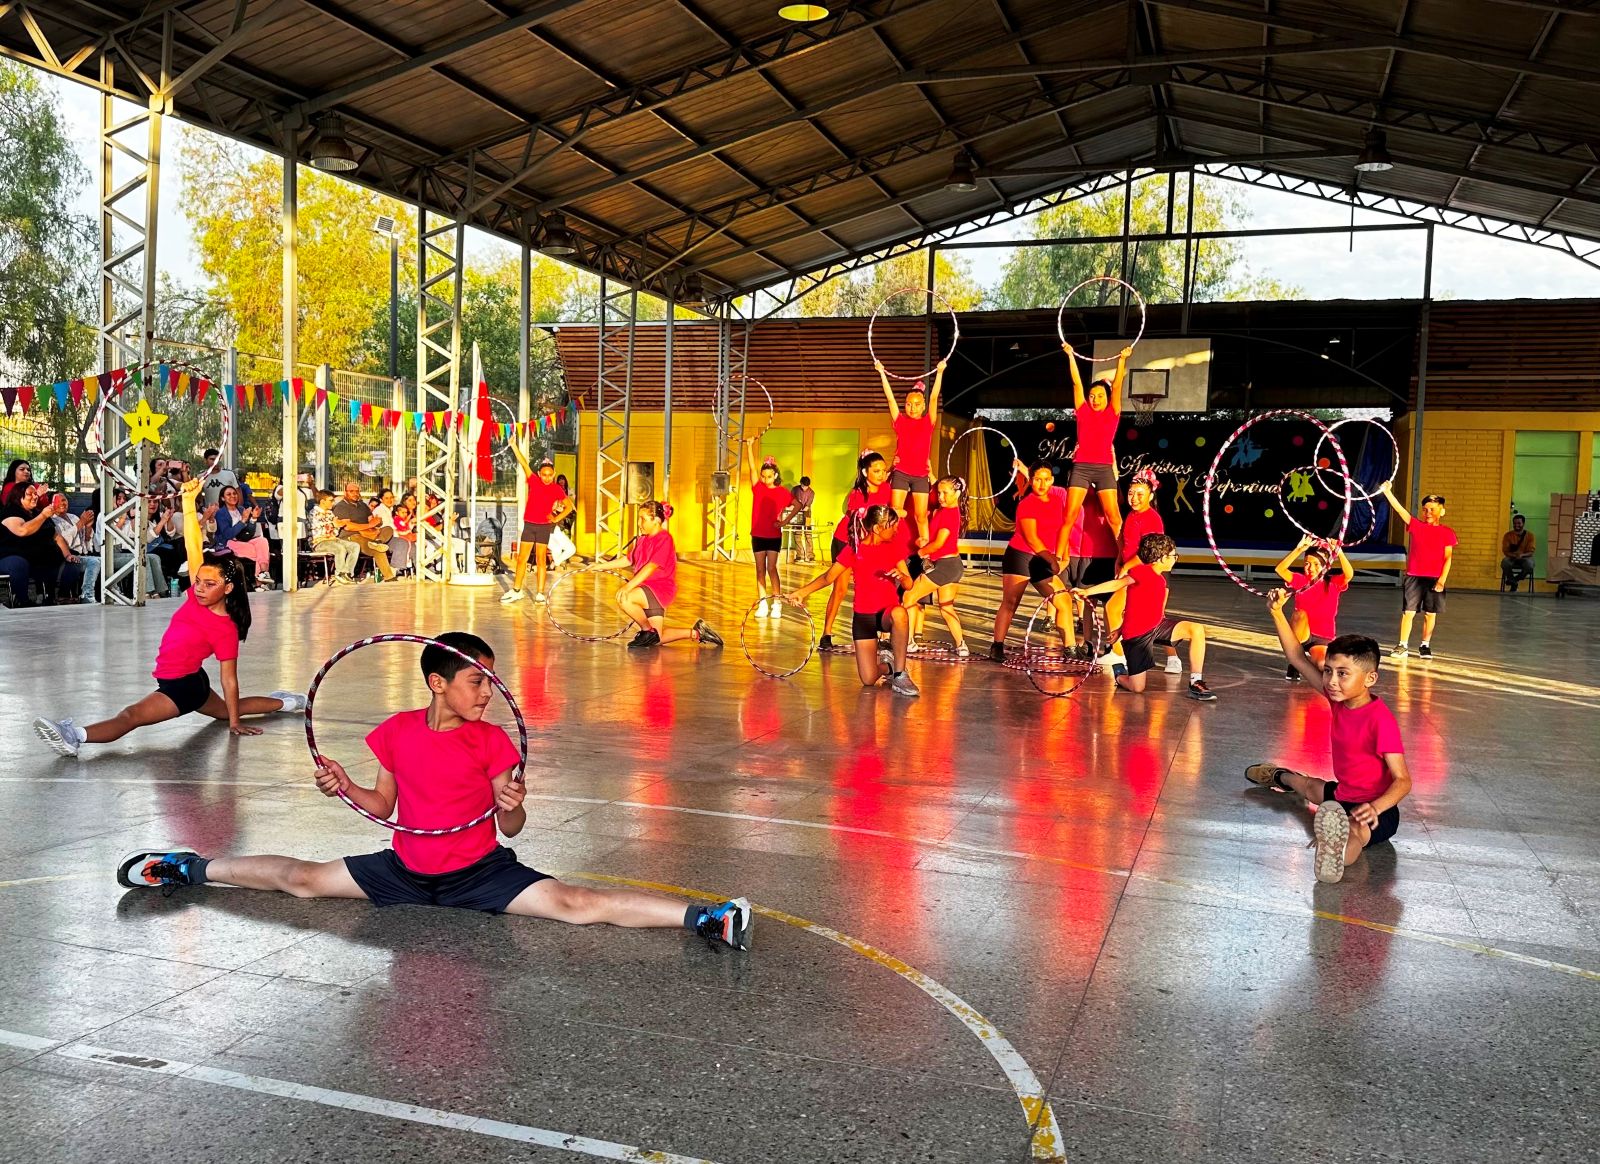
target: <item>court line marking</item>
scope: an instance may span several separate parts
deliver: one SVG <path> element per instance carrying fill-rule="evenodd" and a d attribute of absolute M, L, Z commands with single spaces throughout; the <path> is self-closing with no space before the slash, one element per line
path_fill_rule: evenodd
<path fill-rule="evenodd" d="M 0 881 L 0 889 L 30 885 L 50 883 L 103 876 L 103 873 L 94 871 L 34 877 Z"/>
<path fill-rule="evenodd" d="M 229 1088 L 470 1133 L 634 1164 L 714 1164 L 704 1159 L 491 1119 L 298 1083 L 75 1042 L 64 1043 L 18 1032 L 0 1030 L 0 1044 L 102 1065 L 184 1078 Z"/>
<path fill-rule="evenodd" d="M 835 943 L 897 974 L 934 1000 L 976 1036 L 1006 1076 L 1022 1108 L 1030 1130 L 1030 1155 L 1033 1160 L 1044 1162 L 1064 1161 L 1061 1132 L 1041 1083 L 1030 1066 L 999 1029 L 962 998 L 926 974 L 893 955 L 866 942 L 826 926 L 774 908 L 753 904 L 755 913 L 782 922 Z M 586 872 L 572 872 L 566 876 L 715 902 L 727 900 L 721 895 L 664 883 Z"/>

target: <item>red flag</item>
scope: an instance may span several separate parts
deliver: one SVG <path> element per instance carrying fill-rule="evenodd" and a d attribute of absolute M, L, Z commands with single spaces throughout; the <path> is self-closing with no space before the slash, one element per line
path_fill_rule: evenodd
<path fill-rule="evenodd" d="M 209 391 L 212 386 L 212 382 L 206 378 L 201 378 L 198 382 L 197 396 L 196 397 L 197 403 L 203 403 Z"/>
<path fill-rule="evenodd" d="M 360 405 L 359 417 L 361 423 L 366 424 L 370 426 L 372 417 L 372 406 L 371 402 L 363 401 Z"/>
<path fill-rule="evenodd" d="M 72 401 L 75 405 L 81 405 L 84 397 L 85 388 L 83 379 L 80 378 L 71 380 L 69 390 Z"/>
<path fill-rule="evenodd" d="M 25 385 L 18 388 L 17 397 L 20 402 L 24 412 L 30 410 L 35 398 L 35 387 L 30 385 Z"/>
<path fill-rule="evenodd" d="M 474 413 L 480 425 L 476 449 L 476 472 L 480 481 L 492 481 L 494 474 L 493 444 L 491 434 L 496 427 L 488 387 L 482 371 L 477 344 L 474 342 L 473 353 L 474 370 L 477 389 Z"/>

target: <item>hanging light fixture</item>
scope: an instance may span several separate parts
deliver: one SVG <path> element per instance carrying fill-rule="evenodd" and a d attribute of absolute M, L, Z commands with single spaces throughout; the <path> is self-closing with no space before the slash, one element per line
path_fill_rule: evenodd
<path fill-rule="evenodd" d="M 358 168 L 355 153 L 345 135 L 342 118 L 335 114 L 322 114 L 315 121 L 316 138 L 311 148 L 310 163 L 312 167 L 325 172 L 348 172 Z"/>
<path fill-rule="evenodd" d="M 1372 128 L 1366 132 L 1363 148 L 1354 166 L 1355 170 L 1361 172 L 1380 172 L 1392 169 L 1394 164 L 1386 146 L 1386 134 L 1382 129 Z"/>
<path fill-rule="evenodd" d="M 553 256 L 571 256 L 577 252 L 576 238 L 566 224 L 563 216 L 558 213 L 544 218 L 541 223 L 541 242 L 539 248 L 543 253 Z"/>
<path fill-rule="evenodd" d="M 944 189 L 951 192 L 970 192 L 977 189 L 977 182 L 970 156 L 964 151 L 958 151 L 954 157 L 951 171 L 945 180 Z"/>
<path fill-rule="evenodd" d="M 786 20 L 799 23 L 813 22 L 825 19 L 830 15 L 829 9 L 823 5 L 802 3 L 798 4 L 787 4 L 779 8 L 778 13 L 779 17 Z"/>
<path fill-rule="evenodd" d="M 706 298 L 703 280 L 697 272 L 690 272 L 682 277 L 678 284 L 675 300 L 686 307 L 697 309 L 705 306 Z"/>

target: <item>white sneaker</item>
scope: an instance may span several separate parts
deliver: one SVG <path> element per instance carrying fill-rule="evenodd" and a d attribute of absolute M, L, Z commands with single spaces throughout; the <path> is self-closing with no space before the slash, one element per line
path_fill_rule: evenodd
<path fill-rule="evenodd" d="M 268 693 L 270 698 L 276 698 L 282 701 L 283 705 L 279 712 L 296 714 L 303 713 L 307 705 L 307 700 L 303 693 L 279 690 Z"/>
<path fill-rule="evenodd" d="M 508 590 L 501 596 L 500 601 L 503 604 L 511 604 L 523 600 L 526 596 L 524 590 L 512 588 Z"/>
<path fill-rule="evenodd" d="M 1176 655 L 1168 656 L 1165 667 L 1166 674 L 1182 674 L 1184 669 L 1181 659 Z"/>
<path fill-rule="evenodd" d="M 881 647 L 878 651 L 878 659 L 881 665 L 885 668 L 892 674 L 894 669 L 894 657 L 891 649 Z"/>
<path fill-rule="evenodd" d="M 351 575 L 335 574 L 332 579 L 333 585 L 355 585 L 355 580 Z"/>
<path fill-rule="evenodd" d="M 963 642 L 955 647 L 956 656 L 964 658 L 969 657 L 970 653 L 967 643 Z"/>
<path fill-rule="evenodd" d="M 897 675 L 892 676 L 890 682 L 890 688 L 896 695 L 915 697 L 920 695 L 920 690 L 911 678 L 907 672 L 902 671 Z"/>
<path fill-rule="evenodd" d="M 543 604 L 547 603 L 547 598 L 545 593 L 541 591 L 536 591 L 533 597 L 533 601 L 537 604 Z"/>
<path fill-rule="evenodd" d="M 769 618 L 776 619 L 782 619 L 782 602 L 776 598 L 771 598 L 769 601 Z"/>
<path fill-rule="evenodd" d="M 921 644 L 914 639 L 908 642 L 906 650 L 908 655 L 913 655 L 918 654 L 921 650 Z"/>
<path fill-rule="evenodd" d="M 40 716 L 32 722 L 35 734 L 61 756 L 70 758 L 78 755 L 79 748 L 86 740 L 86 736 L 82 729 L 76 726 L 70 718 L 59 721 L 53 721 Z"/>
<path fill-rule="evenodd" d="M 768 617 L 768 600 L 763 598 L 758 600 L 753 613 L 753 617 L 760 619 L 764 619 Z"/>
<path fill-rule="evenodd" d="M 275 586 L 273 578 L 268 574 L 257 574 L 257 584 L 269 589 Z"/>

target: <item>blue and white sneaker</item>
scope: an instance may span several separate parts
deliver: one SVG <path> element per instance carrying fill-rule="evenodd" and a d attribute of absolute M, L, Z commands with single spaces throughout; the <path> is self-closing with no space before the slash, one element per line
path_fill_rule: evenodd
<path fill-rule="evenodd" d="M 168 892 L 177 887 L 203 884 L 203 859 L 193 851 L 175 850 L 150 850 L 135 852 L 124 858 L 118 868 L 117 879 L 120 885 L 129 888 L 161 888 Z"/>
<path fill-rule="evenodd" d="M 753 926 L 754 914 L 747 899 L 735 898 L 715 906 L 702 909 L 696 922 L 694 931 L 713 945 L 719 942 L 735 950 L 749 950 Z"/>
<path fill-rule="evenodd" d="M 69 718 L 57 722 L 44 717 L 38 717 L 33 722 L 33 729 L 36 735 L 61 756 L 71 758 L 76 757 L 82 744 L 86 741 L 86 733 Z"/>
<path fill-rule="evenodd" d="M 299 714 L 305 711 L 307 704 L 306 696 L 302 693 L 283 690 L 269 692 L 269 697 L 278 699 L 284 704 L 280 709 L 281 713 Z"/>

